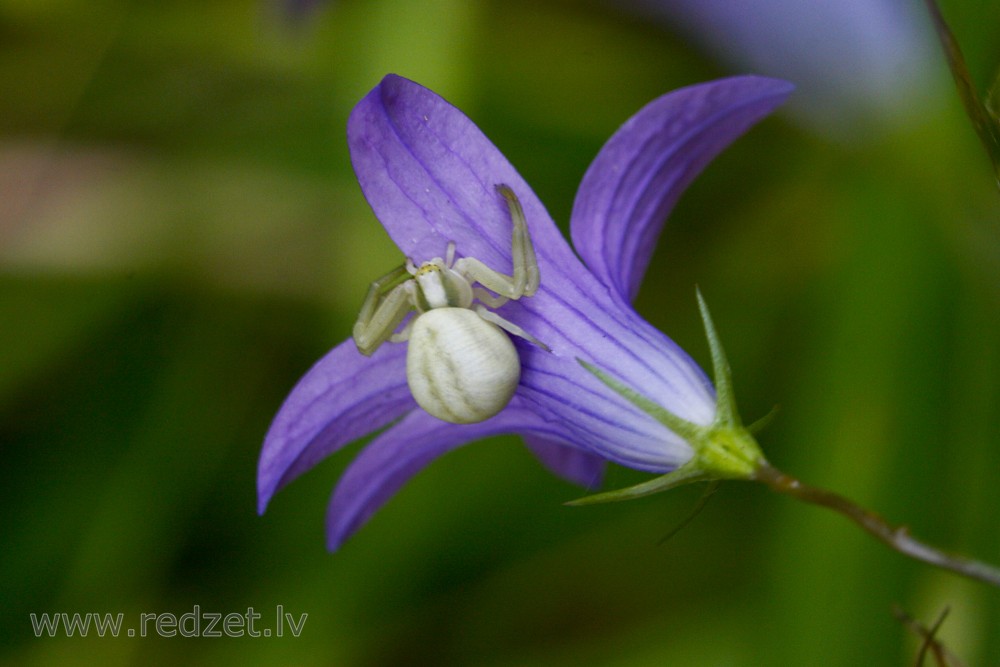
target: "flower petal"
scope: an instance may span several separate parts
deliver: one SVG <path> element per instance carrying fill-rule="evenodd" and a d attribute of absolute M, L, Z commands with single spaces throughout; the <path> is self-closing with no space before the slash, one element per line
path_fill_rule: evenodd
<path fill-rule="evenodd" d="M 711 160 L 750 127 L 780 105 L 792 91 L 792 85 L 784 81 L 755 76 L 740 76 L 696 85 L 674 91 L 654 100 L 626 122 L 603 147 L 586 173 L 577 194 L 571 218 L 571 234 L 574 246 L 592 272 L 628 301 L 634 299 L 665 221 L 683 191 Z"/>
<path fill-rule="evenodd" d="M 522 203 L 536 249 L 546 249 L 560 260 L 576 261 L 569 246 L 532 190 L 503 155 L 462 112 L 431 91 L 397 75 L 388 75 L 355 107 L 348 122 L 348 139 L 353 165 L 363 192 L 376 216 L 403 253 L 418 263 L 445 255 L 447 243 L 454 240 L 459 256 L 472 256 L 501 271 L 511 272 L 511 221 L 508 209 L 494 187 L 501 183 L 509 185 Z"/>
<path fill-rule="evenodd" d="M 524 440 L 526 445 L 545 467 L 557 475 L 571 482 L 589 489 L 594 489 L 600 487 L 607 461 L 598 456 L 556 440 L 533 435 L 525 435 Z"/>
<path fill-rule="evenodd" d="M 352 339 L 348 339 L 336 347 L 314 365 L 292 390 L 274 419 L 265 439 L 258 466 L 258 503 L 261 514 L 275 492 L 323 458 L 348 443 L 399 418 L 416 406 L 406 382 L 405 373 L 406 345 L 382 345 L 371 358 L 360 355 Z"/>
<path fill-rule="evenodd" d="M 686 441 L 612 391 L 578 363 L 576 356 L 563 356 L 553 353 L 529 351 L 523 355 L 522 376 L 517 394 L 530 409 L 558 435 L 558 439 L 605 459 L 631 468 L 653 472 L 664 472 L 674 469 L 689 460 L 694 452 Z M 629 358 L 615 366 L 616 356 L 623 357 L 628 353 L 610 344 L 604 351 L 597 349 L 583 357 L 633 383 L 657 401 L 683 407 L 686 415 L 696 415 L 699 423 L 709 423 L 715 413 L 708 388 L 704 385 L 687 397 L 688 385 L 679 383 L 675 372 L 663 378 Z M 684 387 L 680 400 L 666 392 L 676 386 Z M 640 351 L 656 357 L 660 351 L 644 345 Z"/>
<path fill-rule="evenodd" d="M 519 406 L 516 397 L 511 406 L 495 417 L 477 424 L 454 425 L 437 419 L 420 410 L 414 411 L 370 442 L 353 461 L 342 476 L 331 498 L 326 520 L 328 548 L 335 551 L 411 478 L 437 457 L 471 441 L 498 434 L 529 431 L 538 433 L 541 438 L 559 437 L 533 414 Z"/>

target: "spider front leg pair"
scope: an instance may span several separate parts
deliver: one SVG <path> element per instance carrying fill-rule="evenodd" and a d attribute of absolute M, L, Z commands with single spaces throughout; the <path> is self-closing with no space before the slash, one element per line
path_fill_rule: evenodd
<path fill-rule="evenodd" d="M 360 352 L 369 356 L 385 341 L 400 342 L 408 339 L 407 378 L 411 392 L 419 405 L 436 417 L 454 423 L 470 423 L 482 421 L 496 414 L 509 403 L 520 379 L 520 359 L 510 339 L 501 329 L 527 340 L 546 350 L 546 346 L 520 327 L 491 311 L 507 302 L 535 294 L 539 285 L 538 267 L 522 207 L 513 191 L 507 185 L 497 185 L 497 191 L 505 200 L 513 223 L 512 242 L 513 276 L 500 273 L 472 256 L 455 259 L 456 244 L 449 242 L 445 259 L 436 257 L 418 266 L 408 259 L 405 264 L 372 283 L 353 330 L 353 336 Z M 397 327 L 411 310 L 417 312 L 402 331 L 396 332 Z"/>
<path fill-rule="evenodd" d="M 497 190 L 506 200 L 513 224 L 512 239 L 513 276 L 509 276 L 495 271 L 474 257 L 462 257 L 454 263 L 455 270 L 466 277 L 469 281 L 478 283 L 487 289 L 478 286 L 473 289 L 475 297 L 491 308 L 498 308 L 508 301 L 534 295 L 539 285 L 539 272 L 533 245 L 527 227 L 523 209 L 514 192 L 507 185 L 498 185 Z M 455 248 L 452 243 L 449 247 L 449 253 Z M 487 290 L 497 293 L 499 297 L 490 294 Z"/>

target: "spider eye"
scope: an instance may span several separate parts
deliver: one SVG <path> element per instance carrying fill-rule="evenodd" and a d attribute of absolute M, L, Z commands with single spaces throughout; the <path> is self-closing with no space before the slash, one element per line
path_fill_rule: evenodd
<path fill-rule="evenodd" d="M 440 267 L 435 264 L 427 262 L 421 265 L 418 269 L 415 275 L 418 276 L 433 272 L 440 272 Z"/>

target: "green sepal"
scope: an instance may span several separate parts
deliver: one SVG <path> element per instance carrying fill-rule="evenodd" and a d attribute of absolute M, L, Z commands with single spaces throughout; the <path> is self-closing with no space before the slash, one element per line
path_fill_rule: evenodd
<path fill-rule="evenodd" d="M 704 472 L 693 465 L 696 459 L 692 458 L 689 462 L 671 472 L 636 485 L 620 489 L 588 495 L 565 503 L 570 506 L 578 506 L 630 500 L 666 491 L 686 484 L 711 480 Z"/>
<path fill-rule="evenodd" d="M 776 405 L 765 415 L 746 427 L 746 429 L 750 434 L 755 435 L 768 426 L 774 419 L 779 411 L 779 406 Z"/>
<path fill-rule="evenodd" d="M 631 487 L 591 495 L 566 503 L 570 505 L 582 505 L 629 500 L 668 490 L 689 483 L 727 479 L 753 479 L 756 471 L 766 461 L 760 448 L 752 434 L 767 424 L 774 412 L 747 428 L 742 425 L 733 393 L 730 367 L 707 306 L 699 290 L 697 297 L 710 348 L 716 385 L 716 416 L 710 425 L 700 425 L 683 419 L 615 378 L 608 372 L 578 358 L 579 363 L 607 386 L 688 442 L 694 452 L 692 458 L 680 467 L 668 473 Z"/>
<path fill-rule="evenodd" d="M 713 366 L 713 372 L 716 389 L 716 415 L 715 422 L 739 427 L 741 423 L 732 386 L 731 368 L 716 330 L 706 303 L 699 289 L 696 287 L 696 294 L 702 319 L 710 349 Z"/>

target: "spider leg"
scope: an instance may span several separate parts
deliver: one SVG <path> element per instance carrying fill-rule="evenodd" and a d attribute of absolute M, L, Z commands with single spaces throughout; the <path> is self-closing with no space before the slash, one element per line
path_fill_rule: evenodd
<path fill-rule="evenodd" d="M 507 299 L 517 299 L 524 293 L 520 290 L 512 277 L 494 270 L 487 266 L 481 261 L 472 257 L 462 257 L 455 262 L 454 269 L 471 283 L 478 283 Z M 475 295 L 480 296 L 482 290 Z"/>
<path fill-rule="evenodd" d="M 513 225 L 512 242 L 513 275 L 515 286 L 519 288 L 520 296 L 532 296 L 536 291 L 540 282 L 537 260 L 528 229 L 523 209 L 516 195 L 510 187 L 505 184 L 496 185 L 496 189 L 506 201 L 509 209 Z"/>
<path fill-rule="evenodd" d="M 352 334 L 359 351 L 366 356 L 372 355 L 382 343 L 391 338 L 395 330 L 404 317 L 415 308 L 416 285 L 409 278 L 405 264 L 372 283 L 353 329 Z"/>
<path fill-rule="evenodd" d="M 400 331 L 394 333 L 389 337 L 389 341 L 395 343 L 408 341 L 410 337 L 413 326 L 417 316 L 415 316 L 409 320 Z"/>
<path fill-rule="evenodd" d="M 486 321 L 496 325 L 511 334 L 522 338 L 536 345 L 547 352 L 551 352 L 551 350 L 547 345 L 536 338 L 519 326 L 501 317 L 481 304 L 477 304 L 474 309 L 479 316 Z"/>
<path fill-rule="evenodd" d="M 472 289 L 474 297 L 491 308 L 498 308 L 508 302 L 510 299 L 504 296 L 496 296 L 482 287 L 477 286 Z"/>
<path fill-rule="evenodd" d="M 507 185 L 498 185 L 497 189 L 507 202 L 513 223 L 512 248 L 513 275 L 506 275 L 487 266 L 481 261 L 472 257 L 462 257 L 455 262 L 454 269 L 465 277 L 471 282 L 475 282 L 507 299 L 517 300 L 523 296 L 531 296 L 536 292 L 539 284 L 539 274 L 535 252 L 528 232 L 522 207 L 513 191 Z M 490 296 L 481 300 L 494 307 L 502 304 L 506 300 L 493 304 L 498 298 Z M 481 297 L 483 291 L 478 291 L 476 297 Z"/>

